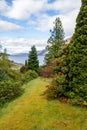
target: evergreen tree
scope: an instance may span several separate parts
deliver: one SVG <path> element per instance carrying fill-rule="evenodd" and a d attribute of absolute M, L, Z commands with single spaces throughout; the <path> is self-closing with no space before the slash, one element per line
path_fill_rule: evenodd
<path fill-rule="evenodd" d="M 72 91 L 73 93 L 73 97 L 76 96 L 77 96 L 82 99 L 87 101 L 87 0 L 82 0 L 82 6 L 81 6 L 79 14 L 76 21 L 76 25 L 75 32 L 72 38 L 72 42 L 70 47 L 69 48 L 69 75 L 68 73 L 69 79 L 69 83 L 68 90 Z"/>
<path fill-rule="evenodd" d="M 45 60 L 48 65 L 50 62 L 50 60 L 54 59 L 52 58 L 57 58 L 58 56 L 58 51 L 63 43 L 64 43 L 64 33 L 61 21 L 60 22 L 60 18 L 56 18 L 56 21 L 55 19 L 53 30 L 50 30 L 51 34 L 50 38 L 48 39 L 48 43 L 47 48 L 48 52 L 45 57 Z"/>
<path fill-rule="evenodd" d="M 29 70 L 33 70 L 37 72 L 39 71 L 39 62 L 37 56 L 37 52 L 35 46 L 32 46 L 31 48 L 31 52 L 30 50 L 29 55 L 27 65 L 27 69 Z"/>
<path fill-rule="evenodd" d="M 57 59 L 57 64 L 55 69 L 56 75 L 56 76 L 52 83 L 48 88 L 46 92 L 47 92 L 47 96 L 51 98 L 61 98 L 62 96 L 62 100 L 64 97 L 64 101 L 67 100 L 71 103 L 74 104 L 87 105 L 87 0 L 82 0 L 82 5 L 80 9 L 80 11 L 76 20 L 76 24 L 75 33 L 74 33 L 72 38 L 71 43 L 69 46 L 63 47 L 66 48 L 61 51 L 62 47 L 59 52 L 59 56 Z"/>

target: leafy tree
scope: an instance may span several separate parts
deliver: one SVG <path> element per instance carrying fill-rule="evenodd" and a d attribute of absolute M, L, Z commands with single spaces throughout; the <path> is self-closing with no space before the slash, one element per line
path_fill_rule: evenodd
<path fill-rule="evenodd" d="M 29 70 L 33 70 L 37 72 L 39 71 L 39 63 L 37 55 L 37 52 L 35 46 L 32 46 L 31 48 L 31 52 L 30 50 L 29 55 L 27 65 L 27 69 Z"/>
<path fill-rule="evenodd" d="M 51 34 L 50 38 L 48 39 L 48 43 L 47 48 L 48 52 L 45 57 L 45 60 L 48 65 L 50 62 L 50 60 L 54 59 L 52 58 L 57 58 L 58 56 L 58 51 L 63 43 L 64 43 L 64 32 L 61 21 L 60 22 L 60 18 L 56 18 L 56 21 L 55 19 L 53 30 L 50 30 Z"/>

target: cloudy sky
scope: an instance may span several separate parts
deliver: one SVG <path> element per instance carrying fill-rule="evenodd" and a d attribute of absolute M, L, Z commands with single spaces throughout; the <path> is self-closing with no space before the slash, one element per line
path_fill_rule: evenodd
<path fill-rule="evenodd" d="M 2 45 L 2 48 L 7 48 L 8 53 L 21 53 L 28 52 L 30 48 L 32 45 L 36 45 L 38 51 L 39 50 L 44 49 L 47 43 L 47 39 L 49 38 L 50 34 L 49 30 L 53 28 L 53 22 L 54 22 L 56 17 L 60 17 L 60 18 L 62 22 L 65 33 L 65 37 L 71 37 L 74 31 L 76 18 L 78 13 L 81 6 L 81 1 L 79 0 L 0 0 L 0 45 Z"/>

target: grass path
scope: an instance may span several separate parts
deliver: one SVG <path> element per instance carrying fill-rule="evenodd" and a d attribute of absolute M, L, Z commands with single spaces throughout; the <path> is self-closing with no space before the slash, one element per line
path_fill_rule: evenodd
<path fill-rule="evenodd" d="M 13 102 L 9 103 L 9 105 L 4 108 L 0 110 L 0 130 L 87 130 L 87 110 L 82 108 L 74 107 L 70 106 L 66 104 L 61 103 L 56 100 L 57 101 L 50 101 L 46 100 L 44 96 L 42 96 L 43 93 L 46 88 L 45 86 L 49 83 L 49 80 L 39 78 L 32 81 L 23 87 L 27 88 L 26 89 L 24 94 Z"/>

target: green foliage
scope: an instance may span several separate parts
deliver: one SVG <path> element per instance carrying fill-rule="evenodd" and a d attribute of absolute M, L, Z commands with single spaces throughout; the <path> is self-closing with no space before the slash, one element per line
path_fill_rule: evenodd
<path fill-rule="evenodd" d="M 50 38 L 48 39 L 48 43 L 47 48 L 48 52 L 45 57 L 45 60 L 47 64 L 49 64 L 51 60 L 58 57 L 58 52 L 61 46 L 64 42 L 64 33 L 61 21 L 60 22 L 60 18 L 56 18 L 56 21 L 55 19 L 53 30 L 50 30 L 51 34 Z"/>
<path fill-rule="evenodd" d="M 69 63 L 69 74 L 68 72 L 69 80 L 69 84 L 68 88 L 71 88 L 73 93 L 75 93 L 75 96 L 81 98 L 86 101 L 87 101 L 87 99 L 85 98 L 87 94 L 87 1 L 83 0 L 82 1 L 82 5 L 78 16 L 76 22 L 77 23 L 76 26 L 75 32 L 72 38 L 72 42 L 69 48 L 69 57 L 68 55 Z"/>
<path fill-rule="evenodd" d="M 21 81 L 22 77 L 22 74 L 18 72 L 11 70 L 8 71 L 8 76 L 9 76 L 12 81 L 13 79 L 13 82 L 20 81 Z"/>
<path fill-rule="evenodd" d="M 48 99 L 53 99 L 63 97 L 61 96 L 65 97 L 66 91 L 65 92 L 66 87 L 68 84 L 68 76 L 67 78 L 68 68 L 67 67 L 68 61 L 67 57 L 68 53 L 68 45 L 63 45 L 59 51 L 58 54 L 59 56 L 56 60 L 56 64 L 54 68 L 55 76 L 51 84 L 47 86 L 47 90 L 45 92 L 47 96 Z"/>
<path fill-rule="evenodd" d="M 10 80 L 6 80 L 8 81 L 0 82 L 0 104 L 3 104 L 10 101 L 19 96 L 22 94 L 23 90 L 21 86 L 21 83 L 19 82 L 14 82 L 14 83 Z"/>
<path fill-rule="evenodd" d="M 0 67 L 0 81 L 8 80 L 9 78 L 8 74 L 2 69 Z"/>
<path fill-rule="evenodd" d="M 62 47 L 58 54 L 59 57 L 58 57 L 56 66 L 54 70 L 57 76 L 55 76 L 55 78 L 51 84 L 51 85 L 48 86 L 47 92 L 47 96 L 51 98 L 59 98 L 63 97 L 67 98 L 69 103 L 74 104 L 80 105 L 84 105 L 85 102 L 87 105 L 87 1 L 83 0 L 82 1 L 82 8 L 81 6 L 80 12 L 77 18 L 76 23 L 77 23 L 76 25 L 75 32 L 72 38 L 71 43 L 68 47 L 62 46 Z"/>
<path fill-rule="evenodd" d="M 37 72 L 39 71 L 39 62 L 37 56 L 37 52 L 35 46 L 32 46 L 31 49 L 30 53 L 29 51 L 29 56 L 27 64 L 27 69 L 29 70 L 33 70 Z"/>
<path fill-rule="evenodd" d="M 20 96 L 22 94 L 23 90 L 21 86 L 22 86 L 22 81 L 21 83 L 22 75 L 22 74 L 18 72 L 14 71 L 10 69 L 10 63 L 7 56 L 6 50 L 5 50 L 3 55 L 2 56 L 0 60 L 0 105 L 6 104 L 5 103 L 10 101 L 17 97 L 18 96 Z"/>
<path fill-rule="evenodd" d="M 24 74 L 22 79 L 23 83 L 26 83 L 38 77 L 38 74 L 33 70 L 29 70 Z"/>
<path fill-rule="evenodd" d="M 10 61 L 9 63 L 7 52 L 5 48 L 4 52 L 1 57 L 0 62 L 0 68 L 1 68 L 7 72 L 10 66 Z"/>

